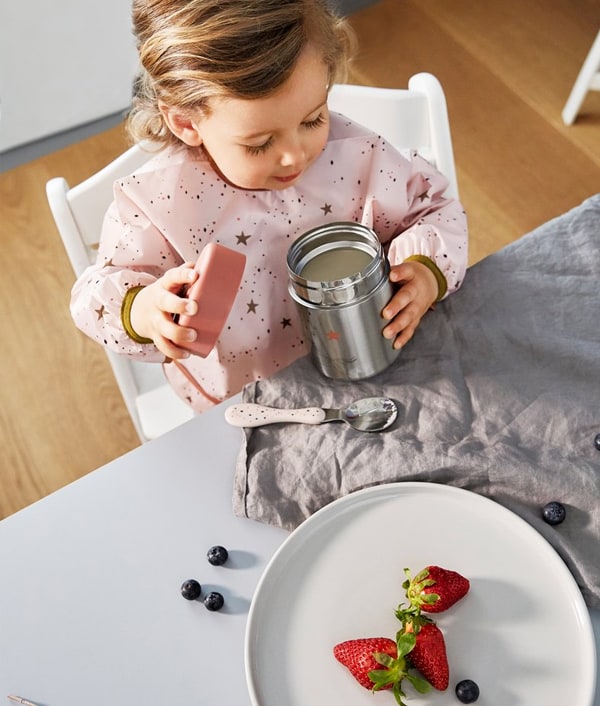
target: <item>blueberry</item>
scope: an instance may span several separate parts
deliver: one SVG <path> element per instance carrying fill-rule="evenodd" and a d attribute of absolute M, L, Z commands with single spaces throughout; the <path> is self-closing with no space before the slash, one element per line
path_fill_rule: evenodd
<path fill-rule="evenodd" d="M 596 435 L 594 441 L 595 448 L 599 450 L 600 450 L 600 433 L 599 433 L 597 434 Z"/>
<path fill-rule="evenodd" d="M 472 679 L 466 679 L 457 683 L 455 690 L 456 695 L 459 701 L 466 704 L 473 703 L 478 699 L 480 692 L 478 685 Z"/>
<path fill-rule="evenodd" d="M 204 604 L 207 609 L 211 611 L 218 611 L 223 607 L 224 603 L 224 599 L 222 594 L 218 592 L 214 591 L 206 596 L 204 600 Z"/>
<path fill-rule="evenodd" d="M 551 525 L 556 525 L 561 523 L 565 520 L 566 512 L 564 505 L 557 501 L 551 501 L 543 507 L 542 515 L 544 520 Z"/>
<path fill-rule="evenodd" d="M 228 558 L 228 552 L 226 548 L 222 546 L 217 545 L 212 547 L 207 551 L 207 556 L 209 563 L 215 566 L 219 566 L 224 564 Z"/>
<path fill-rule="evenodd" d="M 189 579 L 184 582 L 181 587 L 181 593 L 184 598 L 188 600 L 195 600 L 200 597 L 201 593 L 201 585 L 197 580 L 193 579 Z"/>

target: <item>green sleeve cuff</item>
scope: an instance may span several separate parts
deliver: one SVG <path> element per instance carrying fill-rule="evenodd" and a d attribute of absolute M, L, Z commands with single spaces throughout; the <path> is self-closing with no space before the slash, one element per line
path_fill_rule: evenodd
<path fill-rule="evenodd" d="M 143 337 L 137 334 L 132 325 L 130 319 L 133 302 L 138 293 L 145 287 L 142 286 L 135 286 L 126 291 L 121 306 L 121 319 L 123 327 L 128 336 L 137 343 L 142 344 L 147 344 L 155 342 L 152 339 Z"/>
<path fill-rule="evenodd" d="M 447 291 L 447 282 L 444 275 L 432 259 L 427 256 L 416 254 L 408 257 L 405 261 L 415 261 L 425 265 L 425 266 L 429 268 L 436 278 L 438 285 L 438 295 L 435 301 L 440 301 L 445 295 Z"/>

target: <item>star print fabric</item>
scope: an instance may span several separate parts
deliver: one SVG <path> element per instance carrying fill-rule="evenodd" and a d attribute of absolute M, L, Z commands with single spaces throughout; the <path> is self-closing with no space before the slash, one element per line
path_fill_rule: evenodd
<path fill-rule="evenodd" d="M 97 263 L 87 269 L 73 286 L 70 311 L 77 326 L 94 340 L 120 353 L 149 362 L 162 363 L 163 355 L 152 343 L 138 344 L 127 335 L 121 323 L 121 306 L 126 290 L 151 284 L 167 270 L 188 261 L 195 261 L 206 244 L 214 241 L 242 252 L 248 258 L 241 287 L 223 332 L 207 359 L 192 356 L 182 363 L 210 397 L 222 400 L 240 391 L 246 383 L 268 377 L 306 353 L 300 321 L 293 301 L 289 295 L 286 256 L 290 245 L 305 231 L 328 222 L 353 221 L 372 227 L 383 243 L 389 244 L 388 255 L 394 265 L 415 254 L 429 256 L 446 276 L 449 294 L 460 287 L 467 265 L 467 237 L 466 218 L 460 202 L 442 197 L 448 181 L 419 155 L 403 156 L 380 137 L 340 115 L 332 114 L 329 139 L 321 155 L 292 187 L 277 191 L 239 189 L 223 181 L 202 152 L 169 148 L 152 157 L 140 170 L 114 184 L 114 199 L 104 219 Z M 167 364 L 164 371 L 177 392 L 199 412 L 213 405 L 174 365 Z"/>

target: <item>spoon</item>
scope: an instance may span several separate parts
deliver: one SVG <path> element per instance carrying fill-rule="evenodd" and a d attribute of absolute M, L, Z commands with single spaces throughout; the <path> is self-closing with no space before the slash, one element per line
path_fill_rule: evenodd
<path fill-rule="evenodd" d="M 370 432 L 381 431 L 390 426 L 397 419 L 397 407 L 393 400 L 383 397 L 374 397 L 357 400 L 344 409 L 333 409 L 313 407 L 298 409 L 281 409 L 253 403 L 246 403 L 229 406 L 225 412 L 225 420 L 233 426 L 244 427 L 256 427 L 269 424 L 285 422 L 311 424 L 319 424 L 334 421 L 344 421 L 356 430 Z"/>

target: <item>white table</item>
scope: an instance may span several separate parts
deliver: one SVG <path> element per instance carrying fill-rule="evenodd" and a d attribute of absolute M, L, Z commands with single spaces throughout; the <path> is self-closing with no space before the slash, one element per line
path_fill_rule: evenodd
<path fill-rule="evenodd" d="M 234 517 L 231 510 L 233 468 L 240 445 L 240 431 L 225 424 L 222 405 L 0 522 L 0 700 L 12 692 L 42 706 L 160 706 L 249 706 L 244 674 L 243 643 L 248 609 L 258 580 L 268 560 L 287 535 L 284 531 Z M 206 590 L 221 590 L 227 603 L 223 612 L 209 613 L 200 602 L 188 602 L 180 596 L 180 585 L 186 578 L 197 578 Z M 212 567 L 204 557 L 212 544 L 222 544 L 230 550 L 230 560 L 224 567 Z M 600 646 L 600 610 L 592 612 L 597 642 Z M 599 692 L 593 706 L 600 706 Z"/>

